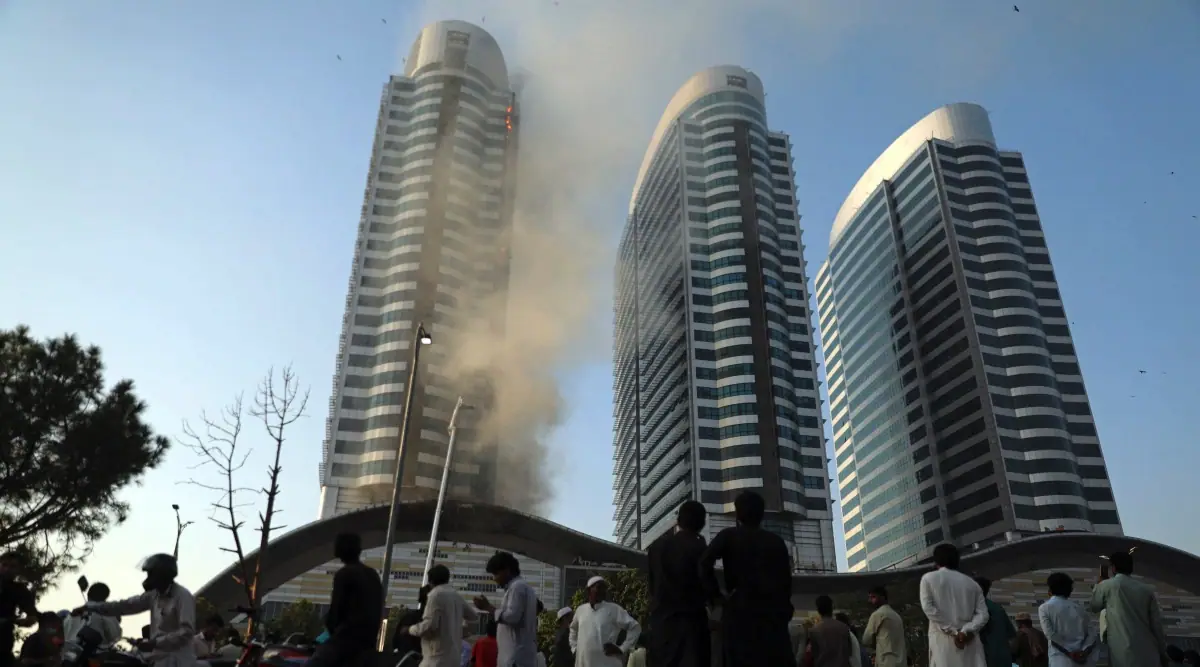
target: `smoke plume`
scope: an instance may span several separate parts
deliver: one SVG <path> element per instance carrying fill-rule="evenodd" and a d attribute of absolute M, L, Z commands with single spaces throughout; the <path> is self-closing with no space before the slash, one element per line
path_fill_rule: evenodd
<path fill-rule="evenodd" d="M 823 99 L 820 90 L 804 90 L 804 76 L 823 71 L 825 63 L 871 46 L 883 37 L 894 37 L 904 50 L 886 62 L 859 63 L 861 67 L 884 68 L 907 86 L 921 86 L 930 104 L 895 119 L 896 131 L 943 103 L 979 98 L 994 75 L 1006 69 L 1012 51 L 1055 22 L 1063 29 L 1111 37 L 1128 24 L 1112 19 L 1121 5 L 1113 0 L 1097 0 L 1104 8 L 1085 6 L 1039 11 L 1037 21 L 1002 4 L 975 12 L 957 0 L 897 3 L 864 0 L 427 0 L 420 12 L 423 23 L 455 18 L 482 26 L 498 40 L 510 72 L 520 72 L 528 80 L 521 94 L 521 178 L 514 226 L 513 271 L 507 303 L 507 339 L 498 342 L 486 329 L 464 333 L 458 349 L 464 365 L 489 376 L 497 395 L 496 409 L 483 426 L 501 445 L 501 503 L 538 511 L 551 497 L 549 467 L 554 459 L 545 442 L 564 414 L 556 379 L 578 364 L 608 359 L 611 351 L 611 310 L 616 241 L 624 224 L 633 181 L 652 132 L 672 95 L 692 74 L 713 65 L 736 64 L 756 72 L 765 80 L 770 113 L 772 87 L 798 92 L 824 115 L 840 113 L 836 99 Z M 746 58 L 753 45 L 756 59 Z"/>
<path fill-rule="evenodd" d="M 553 456 L 546 441 L 564 414 L 557 378 L 576 365 L 608 359 L 611 349 L 611 310 L 616 242 L 625 219 L 630 190 L 653 129 L 673 93 L 695 72 L 717 64 L 741 64 L 743 26 L 797 26 L 819 21 L 824 31 L 807 43 L 814 47 L 834 34 L 839 15 L 819 16 L 811 6 L 791 0 L 692 0 L 688 2 L 622 0 L 576 4 L 579 0 L 432 0 L 424 9 L 423 23 L 456 18 L 480 25 L 498 39 L 510 72 L 522 73 L 518 195 L 514 219 L 510 290 L 491 305 L 504 311 L 507 335 L 498 338 L 486 323 L 456 332 L 450 344 L 453 375 L 485 375 L 494 393 L 494 406 L 477 425 L 480 443 L 499 442 L 499 503 L 537 512 L 551 499 Z"/>

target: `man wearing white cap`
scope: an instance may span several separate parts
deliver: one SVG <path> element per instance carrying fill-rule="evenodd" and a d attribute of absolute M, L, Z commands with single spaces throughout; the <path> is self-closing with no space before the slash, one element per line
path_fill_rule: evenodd
<path fill-rule="evenodd" d="M 570 625 L 569 638 L 570 645 L 576 656 L 575 667 L 623 667 L 625 656 L 633 650 L 641 631 L 639 623 L 620 606 L 606 600 L 607 584 L 603 577 L 595 576 L 588 580 L 587 590 L 588 601 L 577 609 Z M 618 647 L 617 642 L 622 629 L 625 633 L 625 641 Z"/>
<path fill-rule="evenodd" d="M 574 667 L 575 660 L 570 641 L 570 628 L 573 617 L 573 609 L 568 606 L 557 610 L 557 626 L 555 640 L 552 651 L 550 667 Z"/>

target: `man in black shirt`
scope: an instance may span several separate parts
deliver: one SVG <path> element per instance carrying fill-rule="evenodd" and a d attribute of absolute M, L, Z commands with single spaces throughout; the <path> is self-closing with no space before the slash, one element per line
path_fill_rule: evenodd
<path fill-rule="evenodd" d="M 570 645 L 569 633 L 571 623 L 573 619 L 573 609 L 568 606 L 558 610 L 556 614 L 556 624 L 555 639 L 550 663 L 550 667 L 575 667 L 575 657 Z"/>
<path fill-rule="evenodd" d="M 728 594 L 722 614 L 722 643 L 725 655 L 724 667 L 780 667 L 794 665 L 788 628 L 793 612 L 791 601 L 791 560 L 787 546 L 782 538 L 761 528 L 765 512 L 765 503 L 762 497 L 753 491 L 744 491 L 735 500 L 736 526 L 725 529 L 718 533 L 701 558 L 702 580 L 715 598 L 719 593 L 711 588 L 716 579 L 714 569 L 716 561 L 722 561 L 726 588 Z"/>
<path fill-rule="evenodd" d="M 7 552 L 0 556 L 0 667 L 11 667 L 14 663 L 13 651 L 15 627 L 30 627 L 38 618 L 34 597 L 27 586 L 17 581 L 17 577 L 25 567 L 24 557 L 19 552 Z"/>
<path fill-rule="evenodd" d="M 418 606 L 414 609 L 407 609 L 401 613 L 393 635 L 393 650 L 401 659 L 410 653 L 421 654 L 420 638 L 414 636 L 407 632 L 407 628 L 421 622 L 432 586 L 426 584 L 419 589 L 418 596 Z"/>
<path fill-rule="evenodd" d="M 24 667 L 56 667 L 61 661 L 62 631 L 62 619 L 53 612 L 41 612 L 37 619 L 39 627 L 37 631 L 26 639 L 22 646 L 20 654 L 20 664 Z"/>
<path fill-rule="evenodd" d="M 648 551 L 649 568 L 648 583 L 650 597 L 649 620 L 648 663 L 660 667 L 709 667 L 711 663 L 711 641 L 707 609 L 708 595 L 717 588 L 715 576 L 709 586 L 703 586 L 701 579 L 700 561 L 707 544 L 701 534 L 706 522 L 706 510 L 701 502 L 690 500 L 679 506 L 676 530 L 653 542 Z"/>
<path fill-rule="evenodd" d="M 381 623 L 382 584 L 377 572 L 360 561 L 362 547 L 360 535 L 351 533 L 344 533 L 337 536 L 334 547 L 335 556 L 345 564 L 334 576 L 330 606 L 324 621 L 330 636 L 328 641 L 320 647 L 309 662 L 310 667 L 340 667 L 354 665 L 368 665 L 374 655 Z"/>

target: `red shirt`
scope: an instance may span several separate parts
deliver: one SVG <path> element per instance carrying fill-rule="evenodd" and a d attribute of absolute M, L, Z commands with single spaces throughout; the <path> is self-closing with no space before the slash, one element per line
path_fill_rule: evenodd
<path fill-rule="evenodd" d="M 475 667 L 497 667 L 498 655 L 498 647 L 496 638 L 488 636 L 483 636 L 476 641 L 472 649 L 472 660 Z"/>

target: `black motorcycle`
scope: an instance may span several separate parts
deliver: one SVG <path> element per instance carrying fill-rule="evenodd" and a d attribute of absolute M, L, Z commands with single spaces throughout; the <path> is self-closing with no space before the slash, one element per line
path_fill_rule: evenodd
<path fill-rule="evenodd" d="M 62 655 L 62 663 L 64 667 L 90 667 L 93 657 L 99 653 L 103 639 L 99 632 L 92 628 L 86 626 L 81 628 L 73 639 L 64 643 Z"/>
<path fill-rule="evenodd" d="M 148 663 L 136 654 L 125 653 L 110 647 L 102 647 L 104 639 L 100 632 L 86 623 L 87 615 L 92 612 L 86 612 L 84 616 L 85 622 L 72 639 L 63 643 L 62 660 L 63 667 L 147 667 Z M 76 580 L 80 590 L 86 601 L 86 594 L 90 585 L 85 575 Z"/>

